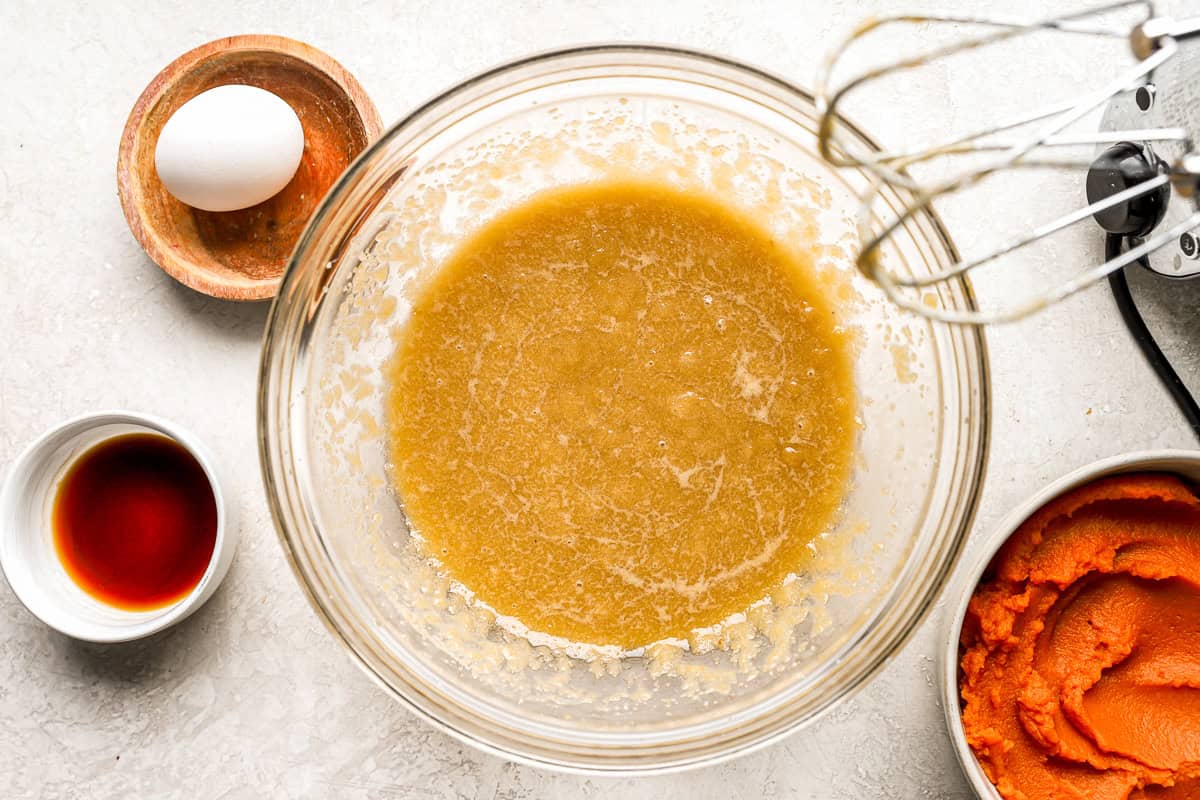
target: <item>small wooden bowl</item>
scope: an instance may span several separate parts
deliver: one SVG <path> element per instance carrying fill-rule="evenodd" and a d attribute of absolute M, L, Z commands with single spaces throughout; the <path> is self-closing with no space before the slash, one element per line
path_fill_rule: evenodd
<path fill-rule="evenodd" d="M 164 68 L 144 90 L 129 115 L 121 139 L 117 171 L 120 201 L 131 231 L 148 254 L 166 273 L 193 289 L 215 297 L 236 300 L 260 300 L 275 296 L 287 261 L 312 212 L 339 175 L 383 129 L 378 111 L 355 78 L 327 54 L 299 41 L 272 35 L 242 35 L 215 40 L 189 51 Z M 278 194 L 257 206 L 230 212 L 208 212 L 189 207 L 171 195 L 160 182 L 155 169 L 155 149 L 162 126 L 181 105 L 203 91 L 225 84 L 249 84 L 276 93 L 296 111 L 304 129 L 305 147 L 295 178 Z"/>

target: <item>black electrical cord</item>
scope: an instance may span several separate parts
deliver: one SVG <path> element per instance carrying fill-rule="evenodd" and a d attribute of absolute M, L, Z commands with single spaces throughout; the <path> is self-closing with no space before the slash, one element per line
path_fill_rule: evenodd
<path fill-rule="evenodd" d="M 1195 435 L 1200 439 L 1200 407 L 1164 354 L 1146 325 L 1134 301 L 1123 269 L 1110 273 L 1109 281 L 1117 306 L 1126 325 L 1145 358 L 1169 393 Z M 1122 249 L 1123 237 L 1112 233 L 1106 235 L 1105 247 L 1106 259 L 1110 260 L 1120 255 Z M 1143 266 L 1147 266 L 1144 257 L 1137 261 Z"/>

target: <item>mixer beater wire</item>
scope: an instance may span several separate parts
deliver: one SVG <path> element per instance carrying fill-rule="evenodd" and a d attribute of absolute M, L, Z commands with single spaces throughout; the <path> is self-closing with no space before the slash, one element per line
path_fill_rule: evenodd
<path fill-rule="evenodd" d="M 1051 167 L 1085 168 L 1093 161 L 1070 156 L 1070 148 L 1140 142 L 1145 146 L 1172 144 L 1190 154 L 1193 144 L 1189 130 L 1175 126 L 1156 126 L 1090 133 L 1069 133 L 1065 130 L 1121 93 L 1143 84 L 1155 71 L 1178 54 L 1180 41 L 1200 34 L 1200 19 L 1178 21 L 1156 15 L 1152 2 L 1126 0 L 1036 21 L 951 14 L 898 14 L 868 20 L 853 31 L 827 58 L 817 81 L 820 151 L 834 165 L 858 167 L 872 177 L 859 214 L 859 268 L 879 285 L 893 302 L 919 314 L 946 322 L 981 324 L 1017 320 L 1075 293 L 1200 226 L 1200 208 L 1195 207 L 1200 188 L 1200 157 L 1193 154 L 1159 166 L 1154 175 L 1014 237 L 978 256 L 962 260 L 919 280 L 893 271 L 883 264 L 882 249 L 887 240 L 937 199 L 963 190 L 1003 170 Z M 895 151 L 871 151 L 851 145 L 839 127 L 839 107 L 849 95 L 876 80 L 969 50 L 985 47 L 1039 31 L 1128 41 L 1136 62 L 1102 85 L 1070 101 L 1055 103 L 929 147 Z M 1131 239 L 1129 249 L 1110 253 L 1104 262 L 1089 267 L 1070 278 L 1008 306 L 992 310 L 949 311 L 923 301 L 913 291 L 958 278 L 1073 225 L 1151 195 L 1173 190 L 1191 204 L 1193 212 L 1160 229 Z M 885 27 L 928 24 L 976 27 L 983 32 L 866 71 L 834 87 L 832 75 L 849 47 Z M 935 161 L 943 165 L 963 155 L 978 157 L 966 168 L 927 184 L 914 178 L 909 168 Z M 905 204 L 890 218 L 881 218 L 876 204 L 884 187 L 900 190 Z M 1139 12 L 1139 21 L 1132 25 L 1105 18 L 1130 9 Z"/>

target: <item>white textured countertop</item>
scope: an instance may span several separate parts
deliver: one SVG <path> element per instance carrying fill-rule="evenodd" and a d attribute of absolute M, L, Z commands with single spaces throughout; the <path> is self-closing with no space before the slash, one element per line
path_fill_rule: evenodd
<path fill-rule="evenodd" d="M 44 628 L 0 581 L 0 796 L 9 797 L 422 797 L 563 798 L 597 795 L 669 800 L 745 797 L 844 798 L 956 798 L 968 795 L 943 729 L 932 661 L 943 635 L 937 610 L 893 662 L 857 695 L 788 740 L 731 763 L 674 776 L 619 780 L 556 776 L 480 754 L 435 731 L 386 697 L 340 651 L 309 609 L 277 544 L 260 483 L 254 437 L 254 398 L 259 338 L 267 307 L 211 301 L 172 282 L 143 255 L 125 226 L 116 195 L 114 168 L 120 129 L 136 96 L 161 66 L 193 46 L 229 33 L 277 33 L 312 42 L 355 72 L 389 123 L 432 94 L 494 63 L 570 43 L 610 40 L 671 42 L 746 60 L 807 85 L 833 36 L 884 3 L 626 1 L 593 3 L 432 1 L 229 0 L 177 3 L 7 1 L 0 4 L 0 397 L 0 472 L 35 435 L 68 416 L 104 407 L 128 407 L 170 416 L 209 442 L 232 476 L 242 509 L 243 544 L 222 588 L 206 607 L 180 626 L 148 641 L 109 647 L 80 644 Z M 990 332 L 995 413 L 988 480 L 975 531 L 976 541 L 1010 506 L 1062 473 L 1101 456 L 1149 447 L 1195 446 L 1186 428 L 1134 348 L 1105 288 L 1097 288 L 1031 321 Z M 995 90 L 1014 91 L 1017 71 L 1038 76 L 1035 93 L 1073 89 L 1091 68 L 1047 42 L 1031 42 L 1009 74 L 943 70 L 911 91 L 954 117 L 960 99 Z M 1138 275 L 1134 288 L 1188 380 L 1200 384 L 1200 281 L 1170 285 Z M 1099 235 L 1084 228 L 1051 253 L 1067 263 L 1099 254 Z M 876 107 L 860 121 L 885 141 L 913 108 Z M 988 205 L 989 220 L 1025 213 L 1028 198 L 1000 196 Z M 968 216 L 946 214 L 952 235 L 965 242 L 982 222 Z M 1078 183 L 1051 185 L 1038 199 L 1072 204 Z M 976 284 L 985 301 L 1011 291 L 997 279 Z M 1044 2 L 1001 3 L 1008 13 L 1041 13 Z"/>

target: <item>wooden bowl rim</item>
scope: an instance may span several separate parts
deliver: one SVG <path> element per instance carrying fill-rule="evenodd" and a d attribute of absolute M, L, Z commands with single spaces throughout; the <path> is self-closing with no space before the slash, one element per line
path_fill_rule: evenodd
<path fill-rule="evenodd" d="M 381 136 L 383 126 L 378 110 L 357 79 L 337 61 L 326 53 L 304 42 L 278 35 L 262 34 L 242 34 L 213 40 L 186 52 L 167 65 L 150 81 L 131 109 L 122 132 L 117 165 L 118 194 L 123 213 L 134 237 L 154 262 L 171 277 L 192 289 L 217 298 L 236 300 L 260 300 L 272 298 L 278 291 L 283 274 L 270 279 L 236 283 L 220 279 L 166 247 L 135 200 L 144 178 L 133 162 L 134 142 L 140 132 L 148 111 L 155 106 L 178 79 L 208 59 L 222 53 L 241 51 L 247 53 L 275 52 L 294 58 L 331 79 L 351 102 L 364 128 L 368 144 Z"/>

